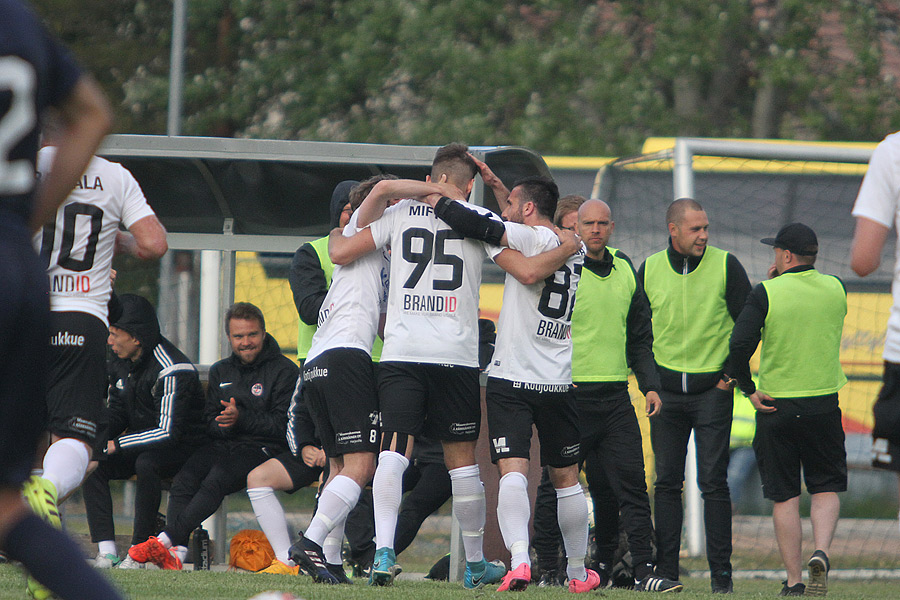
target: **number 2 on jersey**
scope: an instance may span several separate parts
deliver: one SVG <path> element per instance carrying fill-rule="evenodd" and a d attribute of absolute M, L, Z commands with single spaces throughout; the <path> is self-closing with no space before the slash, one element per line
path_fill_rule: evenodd
<path fill-rule="evenodd" d="M 437 265 L 446 265 L 452 267 L 450 279 L 433 279 L 433 290 L 448 291 L 458 289 L 462 284 L 464 262 L 460 257 L 446 252 L 445 246 L 446 240 L 463 240 L 462 236 L 449 229 L 438 230 L 436 234 L 427 229 L 414 227 L 404 231 L 402 237 L 403 242 L 402 251 L 403 260 L 416 265 L 404 284 L 404 288 L 413 288 L 417 285 L 431 262 Z"/>

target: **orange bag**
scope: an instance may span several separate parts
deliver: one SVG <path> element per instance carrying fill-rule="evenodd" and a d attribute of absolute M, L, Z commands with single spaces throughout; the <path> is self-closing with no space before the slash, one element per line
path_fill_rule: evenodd
<path fill-rule="evenodd" d="M 231 568 L 238 568 L 253 572 L 257 572 L 270 566 L 275 557 L 275 553 L 263 532 L 250 529 L 245 529 L 240 531 L 231 539 L 229 564 Z"/>

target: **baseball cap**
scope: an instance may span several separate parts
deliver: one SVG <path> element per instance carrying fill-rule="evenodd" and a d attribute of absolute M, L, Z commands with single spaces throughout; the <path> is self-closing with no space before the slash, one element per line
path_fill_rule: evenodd
<path fill-rule="evenodd" d="M 804 256 L 816 256 L 818 248 L 817 236 L 811 228 L 801 223 L 791 223 L 781 228 L 775 238 L 765 238 L 759 241 L 765 244 L 779 248 L 788 250 L 796 254 Z"/>

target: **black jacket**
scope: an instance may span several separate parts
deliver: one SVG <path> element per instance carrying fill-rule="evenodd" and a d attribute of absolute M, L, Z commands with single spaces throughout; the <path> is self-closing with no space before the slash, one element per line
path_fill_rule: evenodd
<path fill-rule="evenodd" d="M 279 345 L 273 337 L 267 332 L 263 349 L 253 364 L 245 364 L 234 354 L 213 364 L 210 369 L 204 416 L 209 434 L 215 439 L 252 444 L 269 449 L 272 455 L 283 452 L 287 448 L 286 431 L 289 404 L 299 375 L 299 369 L 294 362 L 282 355 Z M 223 409 L 222 400 L 227 400 L 235 398 L 239 413 L 238 419 L 234 427 L 220 428 L 215 419 Z"/>
<path fill-rule="evenodd" d="M 118 450 L 140 452 L 151 448 L 176 444 L 200 445 L 206 438 L 203 425 L 203 392 L 196 369 L 189 359 L 167 339 L 161 337 L 159 342 L 149 353 L 145 350 L 137 362 L 116 358 L 109 362 L 109 433 Z"/>
<path fill-rule="evenodd" d="M 200 445 L 205 439 L 202 416 L 203 406 L 203 392 L 196 369 L 189 359 L 176 347 L 161 335 L 157 315 L 152 305 L 146 298 L 133 294 L 113 295 L 111 301 L 110 321 L 113 326 L 127 332 L 139 341 L 142 352 L 137 360 L 113 358 L 108 363 L 109 384 L 109 438 L 114 440 L 118 451 L 139 452 L 154 448 L 179 444 Z"/>

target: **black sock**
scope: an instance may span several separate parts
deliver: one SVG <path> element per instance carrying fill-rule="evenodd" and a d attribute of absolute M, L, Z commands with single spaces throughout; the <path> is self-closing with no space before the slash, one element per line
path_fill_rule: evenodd
<path fill-rule="evenodd" d="M 121 600 L 122 596 L 117 592 L 107 580 L 88 564 L 76 544 L 64 533 L 56 529 L 32 513 L 20 521 L 7 534 L 4 550 L 11 559 L 20 561 L 30 574 L 59 597 L 68 600 Z"/>

